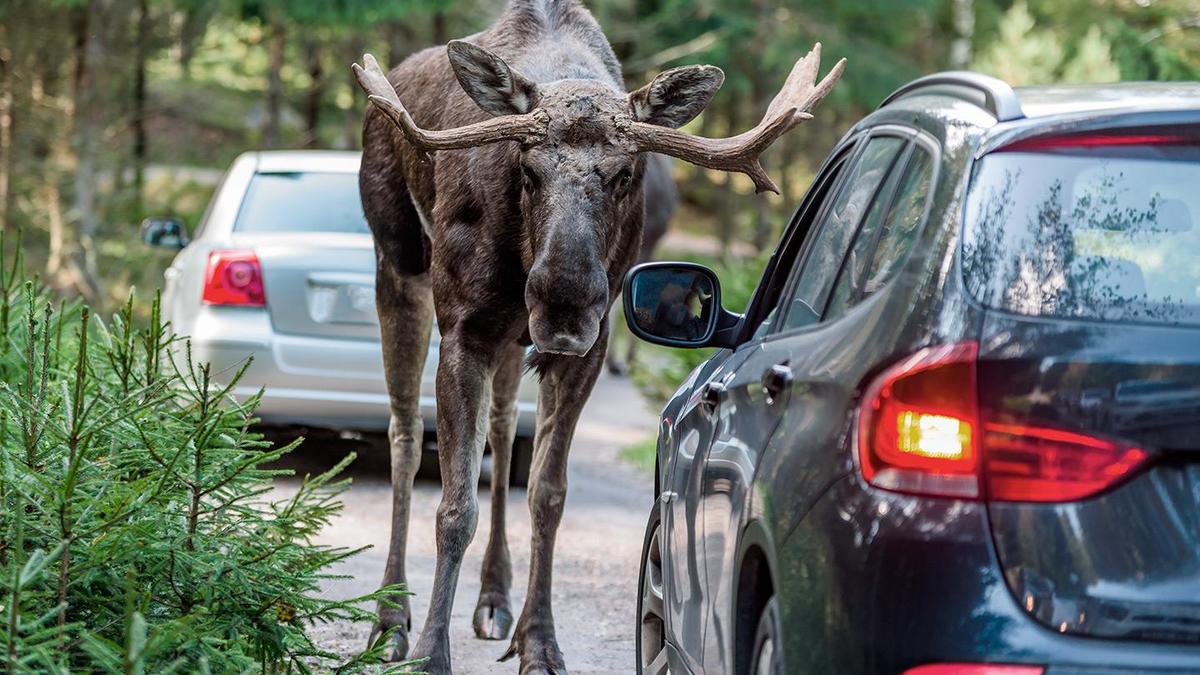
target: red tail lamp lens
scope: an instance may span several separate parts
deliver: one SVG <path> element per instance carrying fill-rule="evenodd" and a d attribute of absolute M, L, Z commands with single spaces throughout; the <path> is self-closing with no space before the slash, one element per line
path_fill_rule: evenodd
<path fill-rule="evenodd" d="M 1041 666 L 1017 665 L 1012 664 L 964 663 L 944 663 L 942 664 L 930 664 L 911 668 L 905 671 L 903 675 L 1042 675 L 1046 670 Z"/>
<path fill-rule="evenodd" d="M 978 346 L 973 341 L 922 349 L 884 372 L 866 390 L 859 418 L 858 451 L 864 479 L 876 487 L 900 492 L 967 499 L 983 497 L 995 501 L 1042 502 L 1068 502 L 1092 497 L 1130 477 L 1153 458 L 1151 451 L 1107 438 L 1045 426 L 999 423 L 978 408 L 977 362 Z"/>
<path fill-rule="evenodd" d="M 235 250 L 216 250 L 210 252 L 206 272 L 203 297 L 204 303 L 212 305 L 256 307 L 262 307 L 266 305 L 261 264 L 253 251 Z"/>
<path fill-rule="evenodd" d="M 1142 449 L 1088 435 L 1054 429 L 1012 425 L 986 424 L 984 436 L 987 490 L 990 499 L 1008 501 L 1058 502 L 1079 500 L 1099 493 L 1130 475 L 1150 458 L 1150 453 Z"/>
<path fill-rule="evenodd" d="M 920 351 L 884 372 L 867 390 L 859 422 L 859 453 L 864 476 L 871 484 L 891 490 L 970 498 L 978 496 L 978 420 L 975 392 L 975 361 L 978 350 L 977 343 L 969 342 L 928 348 Z"/>

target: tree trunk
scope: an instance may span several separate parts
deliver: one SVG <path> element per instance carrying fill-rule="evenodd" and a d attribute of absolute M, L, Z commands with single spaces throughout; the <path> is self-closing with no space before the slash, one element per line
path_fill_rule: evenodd
<path fill-rule="evenodd" d="M 131 116 L 132 148 L 134 208 L 136 219 L 140 220 L 144 210 L 144 194 L 145 170 L 148 152 L 148 142 L 146 126 L 147 104 L 147 64 L 152 36 L 149 5 L 149 0 L 138 0 L 138 14 L 133 91 L 133 107 Z"/>
<path fill-rule="evenodd" d="M 688 164 L 689 169 L 686 181 L 685 195 L 699 195 L 710 189 L 712 185 L 708 177 L 707 171 L 701 166 Z M 712 108 L 706 111 L 701 118 L 698 134 L 705 137 L 711 137 L 716 135 L 716 124 L 718 116 L 716 108 Z"/>
<path fill-rule="evenodd" d="M 769 74 L 762 64 L 749 63 L 746 68 L 751 75 L 751 91 L 755 108 L 751 118 L 756 120 L 767 108 L 775 92 L 772 83 L 768 81 Z M 766 195 L 760 195 L 754 202 L 754 221 L 752 231 L 752 243 L 755 251 L 760 253 L 770 244 L 771 224 L 769 206 Z M 763 0 L 755 0 L 754 4 L 757 22 L 754 38 L 756 44 L 770 45 L 773 37 L 774 11 L 770 3 Z M 764 166 L 771 166 L 768 161 Z"/>
<path fill-rule="evenodd" d="M 738 211 L 738 196 L 733 187 L 734 175 L 730 172 L 725 172 L 722 177 L 719 193 L 720 197 L 718 232 L 720 247 L 720 258 L 728 261 L 737 227 L 736 219 Z M 740 107 L 735 99 L 730 98 L 730 103 L 727 120 L 728 124 L 726 136 L 733 136 L 739 133 Z"/>
<path fill-rule="evenodd" d="M 343 132 L 340 147 L 344 149 L 355 149 L 360 146 L 363 124 L 364 113 L 367 102 L 366 96 L 362 92 L 355 78 L 347 69 L 346 75 L 351 89 L 353 102 L 345 111 L 343 118 Z M 352 32 L 347 42 L 348 59 L 353 62 L 359 62 L 365 48 L 363 39 L 358 32 Z"/>
<path fill-rule="evenodd" d="M 413 41 L 412 31 L 406 22 L 399 20 L 389 20 L 386 25 L 388 48 L 388 68 L 394 67 L 400 63 L 410 54 Z"/>
<path fill-rule="evenodd" d="M 283 92 L 282 69 L 284 65 L 286 41 L 285 27 L 282 21 L 276 19 L 272 21 L 268 46 L 269 50 L 269 59 L 265 117 L 262 142 L 264 147 L 270 149 L 279 148 L 282 143 L 282 120 Z"/>
<path fill-rule="evenodd" d="M 109 0 L 90 0 L 85 10 L 86 15 L 77 27 L 82 30 L 76 39 L 77 50 L 76 77 L 73 106 L 74 120 L 73 147 L 76 159 L 72 213 L 72 219 L 75 224 L 75 245 L 69 253 L 60 250 L 59 255 L 71 259 L 65 261 L 79 277 L 73 281 L 90 301 L 97 301 L 103 294 L 97 271 L 95 243 L 99 225 L 99 215 L 97 205 L 98 155 L 98 142 L 104 130 L 104 104 L 102 100 L 103 84 L 97 80 L 104 69 L 103 62 L 107 55 L 107 27 L 104 19 L 109 16 Z"/>
<path fill-rule="evenodd" d="M 953 0 L 953 19 L 955 36 L 951 45 L 950 58 L 950 67 L 956 69 L 965 69 L 969 67 L 973 49 L 973 41 L 975 26 L 974 0 Z"/>
<path fill-rule="evenodd" d="M 306 127 L 305 146 L 311 148 L 319 147 L 319 130 L 322 100 L 324 96 L 325 78 L 319 39 L 310 38 L 307 43 L 308 61 L 308 72 L 310 80 L 305 107 L 305 121 Z"/>
<path fill-rule="evenodd" d="M 201 42 L 207 30 L 208 24 L 221 3 L 214 2 L 196 3 L 190 2 L 184 12 L 179 39 L 179 60 L 184 81 L 191 81 L 191 64 L 197 47 Z"/>
<path fill-rule="evenodd" d="M 447 19 L 445 11 L 440 9 L 434 12 L 432 19 L 432 36 L 434 44 L 439 45 L 445 44 L 448 40 L 447 23 Z"/>
<path fill-rule="evenodd" d="M 7 231 L 9 227 L 10 182 L 13 151 L 12 146 L 12 130 L 15 104 L 13 77 L 13 54 L 9 48 L 0 46 L 0 232 Z M 5 29 L 3 37 L 7 45 L 9 37 Z"/>

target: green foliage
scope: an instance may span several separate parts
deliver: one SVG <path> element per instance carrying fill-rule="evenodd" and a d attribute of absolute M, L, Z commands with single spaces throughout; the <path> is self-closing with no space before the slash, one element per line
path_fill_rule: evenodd
<path fill-rule="evenodd" d="M 80 302 L 55 302 L 33 282 L 21 282 L 15 261 L 0 272 L 0 660 L 4 673 L 81 672 L 308 672 L 314 668 L 355 673 L 380 660 L 386 640 L 344 664 L 311 642 L 306 631 L 316 622 L 374 620 L 361 604 L 381 594 L 347 601 L 325 599 L 319 589 L 332 567 L 358 551 L 312 544 L 312 539 L 341 510 L 338 496 L 349 484 L 336 476 L 352 457 L 325 474 L 306 477 L 289 499 L 273 498 L 272 480 L 289 472 L 269 466 L 296 446 L 273 447 L 252 430 L 256 399 L 238 403 L 229 394 L 238 374 L 224 373 L 218 386 L 207 366 L 191 366 L 186 347 L 167 334 L 155 305 L 147 328 L 133 326 L 132 300 L 106 324 L 94 318 Z"/>
<path fill-rule="evenodd" d="M 644 349 L 637 363 L 632 364 L 632 379 L 635 385 L 654 407 L 661 407 L 693 370 L 713 355 L 716 350 L 708 349 L 677 349 L 662 347 Z M 721 281 L 722 304 L 732 311 L 741 311 L 747 307 L 759 282 L 768 257 L 766 254 L 750 261 L 733 261 L 722 263 L 693 256 L 692 261 L 708 265 L 716 270 Z"/>
<path fill-rule="evenodd" d="M 1092 25 L 1074 46 L 1073 55 L 1068 58 L 1068 50 L 1064 43 L 1062 32 L 1039 28 L 1027 4 L 1022 1 L 1014 4 L 999 22 L 997 39 L 973 65 L 976 69 L 996 76 L 1012 84 L 1045 84 L 1063 81 L 1079 83 L 1115 82 L 1121 79 L 1120 69 L 1112 59 L 1110 46 L 1097 25 Z"/>
<path fill-rule="evenodd" d="M 631 463 L 640 469 L 647 472 L 652 472 L 655 466 L 657 447 L 657 439 L 652 436 L 621 450 L 621 457 L 625 460 Z"/>

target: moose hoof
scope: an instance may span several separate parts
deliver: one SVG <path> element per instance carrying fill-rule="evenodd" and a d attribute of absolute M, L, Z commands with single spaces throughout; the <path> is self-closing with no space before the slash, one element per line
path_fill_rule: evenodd
<path fill-rule="evenodd" d="M 403 662 L 407 656 L 409 648 L 409 634 L 411 630 L 411 619 L 408 613 L 407 606 L 399 607 L 381 606 L 379 610 L 379 619 L 372 629 L 368 643 L 368 649 L 375 644 L 382 633 L 390 631 L 391 636 L 392 649 L 387 658 L 388 662 Z"/>
<path fill-rule="evenodd" d="M 501 604 L 481 599 L 475 611 L 473 619 L 473 628 L 477 638 L 487 640 L 502 640 L 508 637 L 513 621 L 512 613 L 506 605 Z"/>
<path fill-rule="evenodd" d="M 548 640 L 538 640 L 526 638 L 520 647 L 514 642 L 500 660 L 501 662 L 518 655 L 520 659 L 520 675 L 569 675 L 562 656 L 556 642 L 552 638 Z"/>
<path fill-rule="evenodd" d="M 400 662 L 404 660 L 408 652 L 409 645 L 406 626 L 400 625 L 393 632 L 391 636 L 392 650 L 386 658 L 387 662 Z M 380 623 L 376 623 L 371 632 L 368 642 L 368 648 L 373 646 L 385 629 Z"/>

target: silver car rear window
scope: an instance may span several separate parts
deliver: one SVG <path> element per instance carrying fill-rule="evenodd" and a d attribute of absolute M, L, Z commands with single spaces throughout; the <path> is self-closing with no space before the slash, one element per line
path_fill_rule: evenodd
<path fill-rule="evenodd" d="M 357 174 L 326 172 L 261 172 L 254 175 L 241 206 L 235 225 L 235 231 L 257 233 L 282 232 L 323 232 L 369 234 L 369 230 L 362 208 L 359 194 Z"/>

